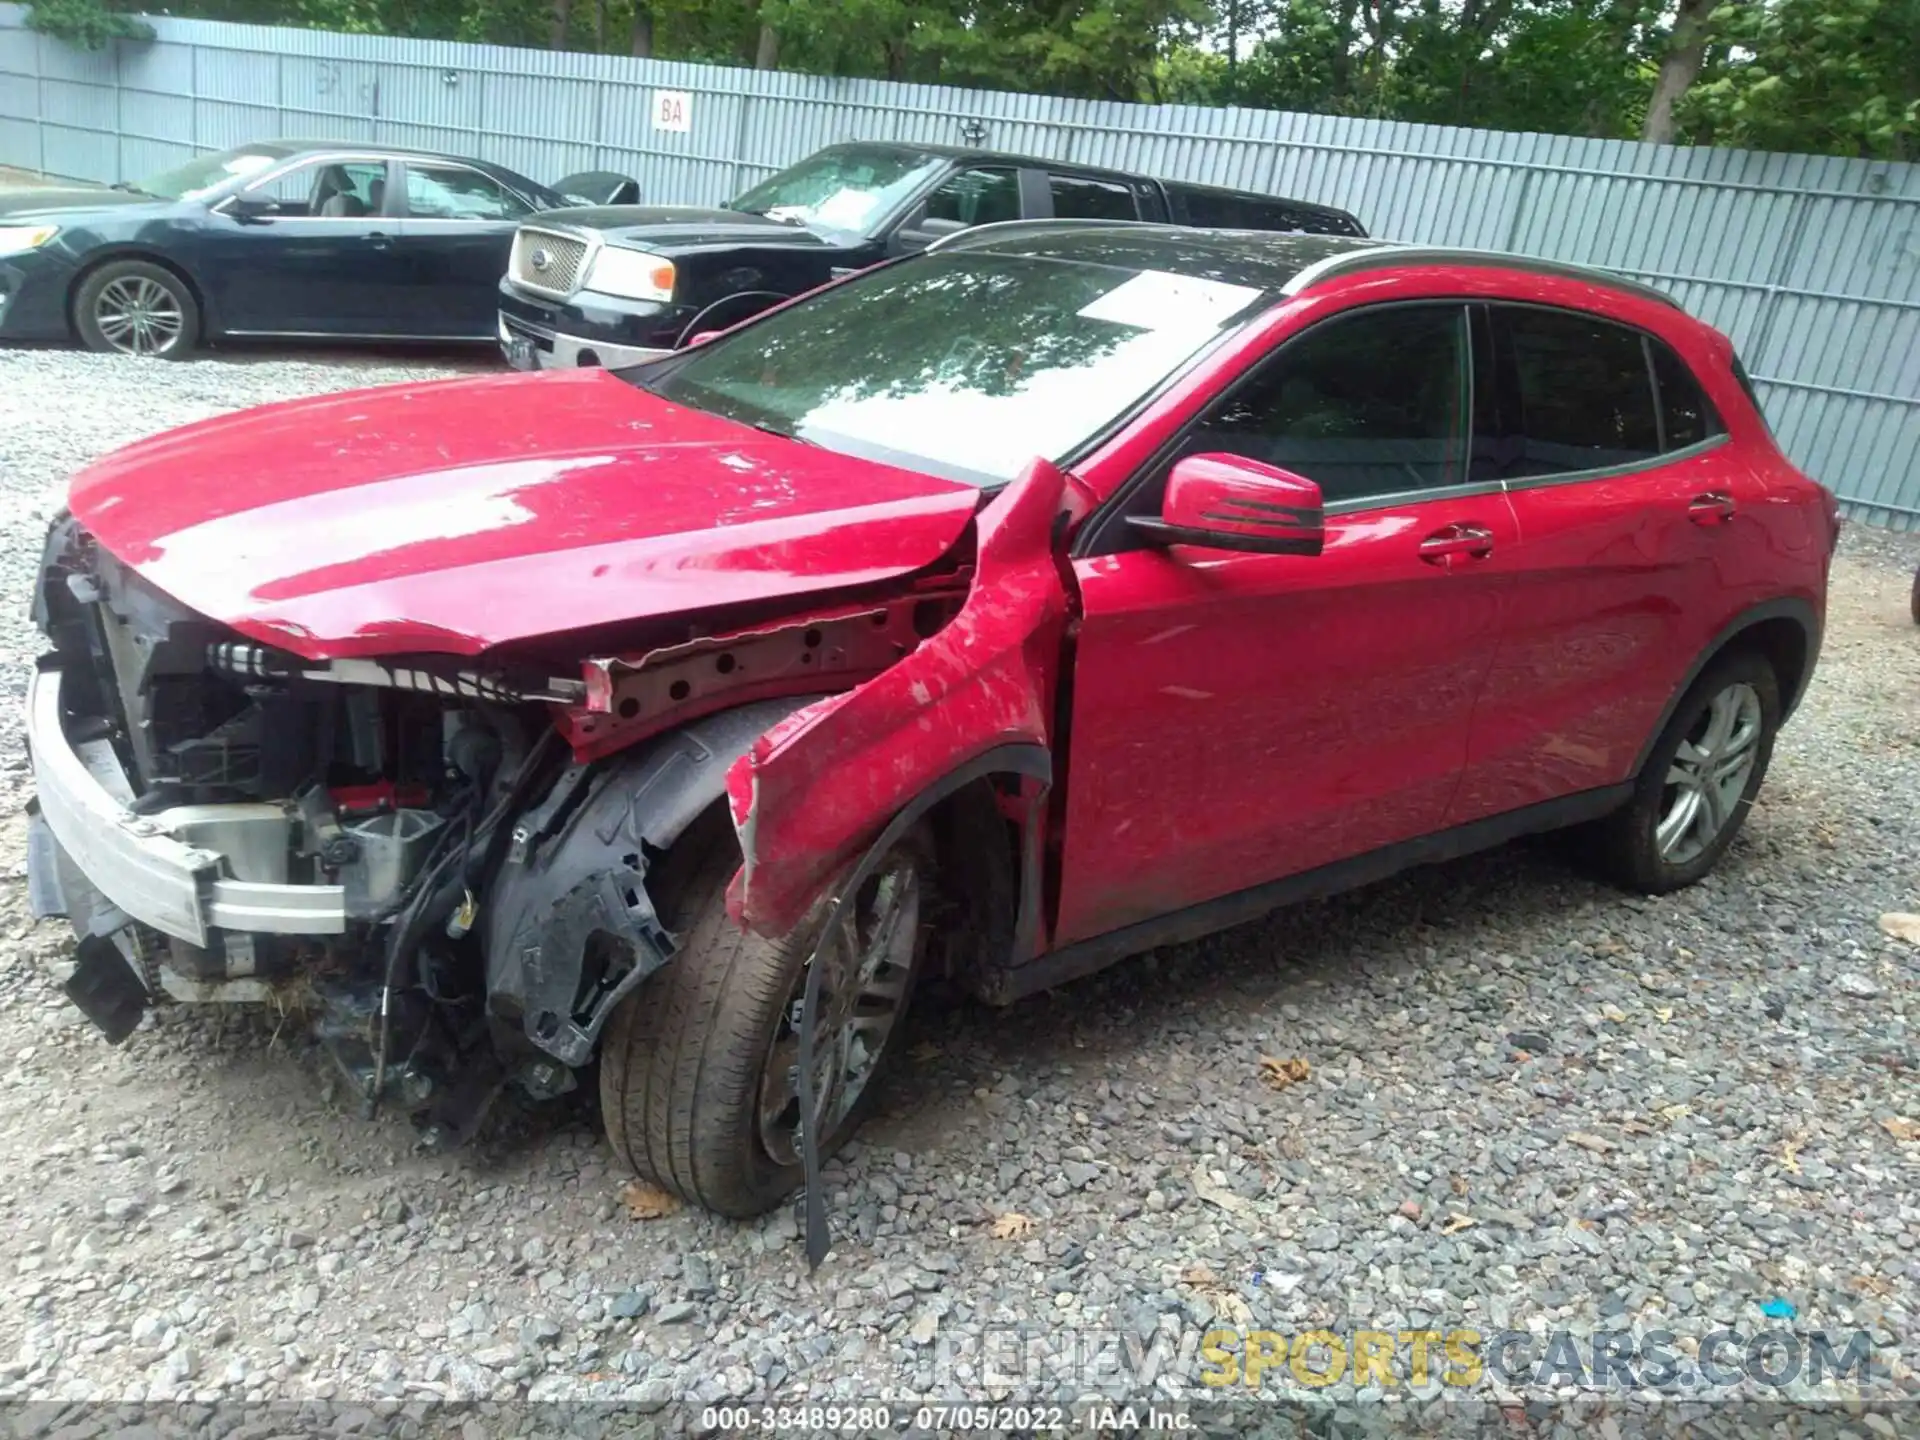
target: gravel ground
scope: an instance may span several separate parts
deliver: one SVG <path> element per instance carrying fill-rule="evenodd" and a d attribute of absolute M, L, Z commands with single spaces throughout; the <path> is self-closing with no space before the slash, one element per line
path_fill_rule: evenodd
<path fill-rule="evenodd" d="M 970 1007 L 919 1022 L 913 1061 L 855 1147 L 830 1167 L 837 1249 L 809 1278 L 789 1213 L 742 1225 L 685 1212 L 640 1222 L 620 1204 L 618 1174 L 585 1109 L 508 1110 L 466 1154 L 417 1156 L 402 1120 L 360 1120 L 292 1027 L 171 1012 L 113 1050 L 56 993 L 62 935 L 27 921 L 19 811 L 29 792 L 16 709 L 35 644 L 24 610 L 43 525 L 74 467 L 136 436 L 240 405 L 457 369 L 442 361 L 330 355 L 147 366 L 45 350 L 0 354 L 0 587 L 0 877 L 0 1119 L 15 1162 L 0 1171 L 0 1398 L 621 1398 L 637 1401 L 913 1396 L 1067 1398 L 1094 1387 L 1037 1373 L 1035 1352 L 1006 1349 L 1007 1326 L 1119 1334 L 1172 1347 L 1160 1388 L 1195 1394 L 1197 1336 L 1215 1319 L 1277 1328 L 1633 1325 L 1694 1339 L 1714 1329 L 1777 1330 L 1783 1300 L 1803 1327 L 1871 1331 L 1879 1348 L 1911 1353 L 1920 1268 L 1920 1142 L 1898 1120 L 1920 1118 L 1914 987 L 1920 952 L 1881 933 L 1880 914 L 1920 909 L 1920 636 L 1906 614 L 1920 539 L 1852 529 L 1838 567 L 1823 667 L 1741 842 L 1717 877 L 1673 899 L 1628 899 L 1570 874 L 1543 845 L 1508 848 L 1147 957 L 1004 1013 Z M 1262 1081 L 1262 1057 L 1305 1060 L 1309 1074 L 1282 1090 Z"/>

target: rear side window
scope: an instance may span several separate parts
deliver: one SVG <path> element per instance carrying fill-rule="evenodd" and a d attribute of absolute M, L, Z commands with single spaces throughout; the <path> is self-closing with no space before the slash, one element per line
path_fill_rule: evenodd
<path fill-rule="evenodd" d="M 1330 319 L 1286 344 L 1251 380 L 1201 419 L 1182 447 L 1184 453 L 1227 452 L 1262 461 L 1317 481 L 1327 502 L 1353 501 L 1457 483 L 1466 371 L 1466 310 L 1455 304 L 1388 306 Z"/>
<path fill-rule="evenodd" d="M 1508 438 L 1504 478 L 1519 479 L 1623 466 L 1654 458 L 1661 453 L 1660 421 L 1650 368 L 1641 332 L 1573 312 L 1496 306 L 1496 327 L 1504 333 L 1520 413 L 1508 420 L 1518 433 Z"/>
<path fill-rule="evenodd" d="M 1658 395 L 1663 452 L 1670 452 L 1702 443 L 1725 432 L 1720 418 L 1687 366 L 1665 343 L 1648 336 L 1642 338 L 1650 355 Z"/>
<path fill-rule="evenodd" d="M 1284 200 L 1198 189 L 1180 189 L 1175 192 L 1183 223 L 1203 228 L 1241 229 L 1286 232 L 1358 234 L 1358 226 L 1330 214 L 1302 210 Z"/>
<path fill-rule="evenodd" d="M 1050 174 L 1048 178 L 1054 216 L 1058 218 L 1104 220 L 1134 220 L 1138 218 L 1138 209 L 1132 191 L 1126 185 L 1083 177 Z"/>
<path fill-rule="evenodd" d="M 1254 228 L 1243 201 L 1237 196 L 1209 191 L 1181 190 L 1177 195 L 1184 223 L 1201 228 L 1241 229 Z"/>
<path fill-rule="evenodd" d="M 1736 354 L 1732 363 L 1732 369 L 1736 379 L 1746 394 L 1755 411 L 1771 434 L 1771 425 L 1761 404 L 1755 387 L 1743 363 Z"/>

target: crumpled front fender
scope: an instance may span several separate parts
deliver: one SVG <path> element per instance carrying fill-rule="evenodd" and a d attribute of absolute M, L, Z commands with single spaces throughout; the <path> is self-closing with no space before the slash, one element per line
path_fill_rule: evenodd
<path fill-rule="evenodd" d="M 862 685 L 804 708 L 764 733 L 727 772 L 727 792 L 744 859 L 728 896 L 735 920 L 764 936 L 782 936 L 795 928 L 830 884 L 898 812 L 944 779 L 991 752 L 1012 746 L 1052 749 L 1053 710 L 1071 601 L 1056 541 L 1057 521 L 1085 504 L 1079 488 L 1057 467 L 1039 460 L 980 512 L 975 575 L 968 596 L 951 622 L 892 668 Z"/>

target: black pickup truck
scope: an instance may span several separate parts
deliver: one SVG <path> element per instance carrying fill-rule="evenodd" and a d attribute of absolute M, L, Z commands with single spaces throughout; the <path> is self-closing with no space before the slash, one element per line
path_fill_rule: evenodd
<path fill-rule="evenodd" d="M 630 205 L 583 207 L 546 212 L 519 227 L 500 289 L 499 338 L 509 361 L 519 368 L 622 366 L 680 347 L 702 333 L 728 328 L 773 304 L 889 258 L 922 250 L 942 237 L 977 225 L 1024 219 L 1067 218 L 1366 236 L 1359 221 L 1343 211 L 1306 202 L 1014 155 L 927 145 L 852 143 L 824 149 L 719 208 Z"/>

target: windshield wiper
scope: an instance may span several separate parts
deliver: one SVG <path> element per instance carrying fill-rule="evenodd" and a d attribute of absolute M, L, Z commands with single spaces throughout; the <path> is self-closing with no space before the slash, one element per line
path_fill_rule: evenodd
<path fill-rule="evenodd" d="M 818 442 L 807 439 L 795 433 L 781 429 L 769 423 L 747 420 L 736 416 L 731 418 L 760 432 L 774 437 L 819 449 Z"/>
<path fill-rule="evenodd" d="M 151 192 L 128 182 L 117 182 L 108 187 L 115 191 L 143 196 L 150 198 L 163 198 Z"/>

